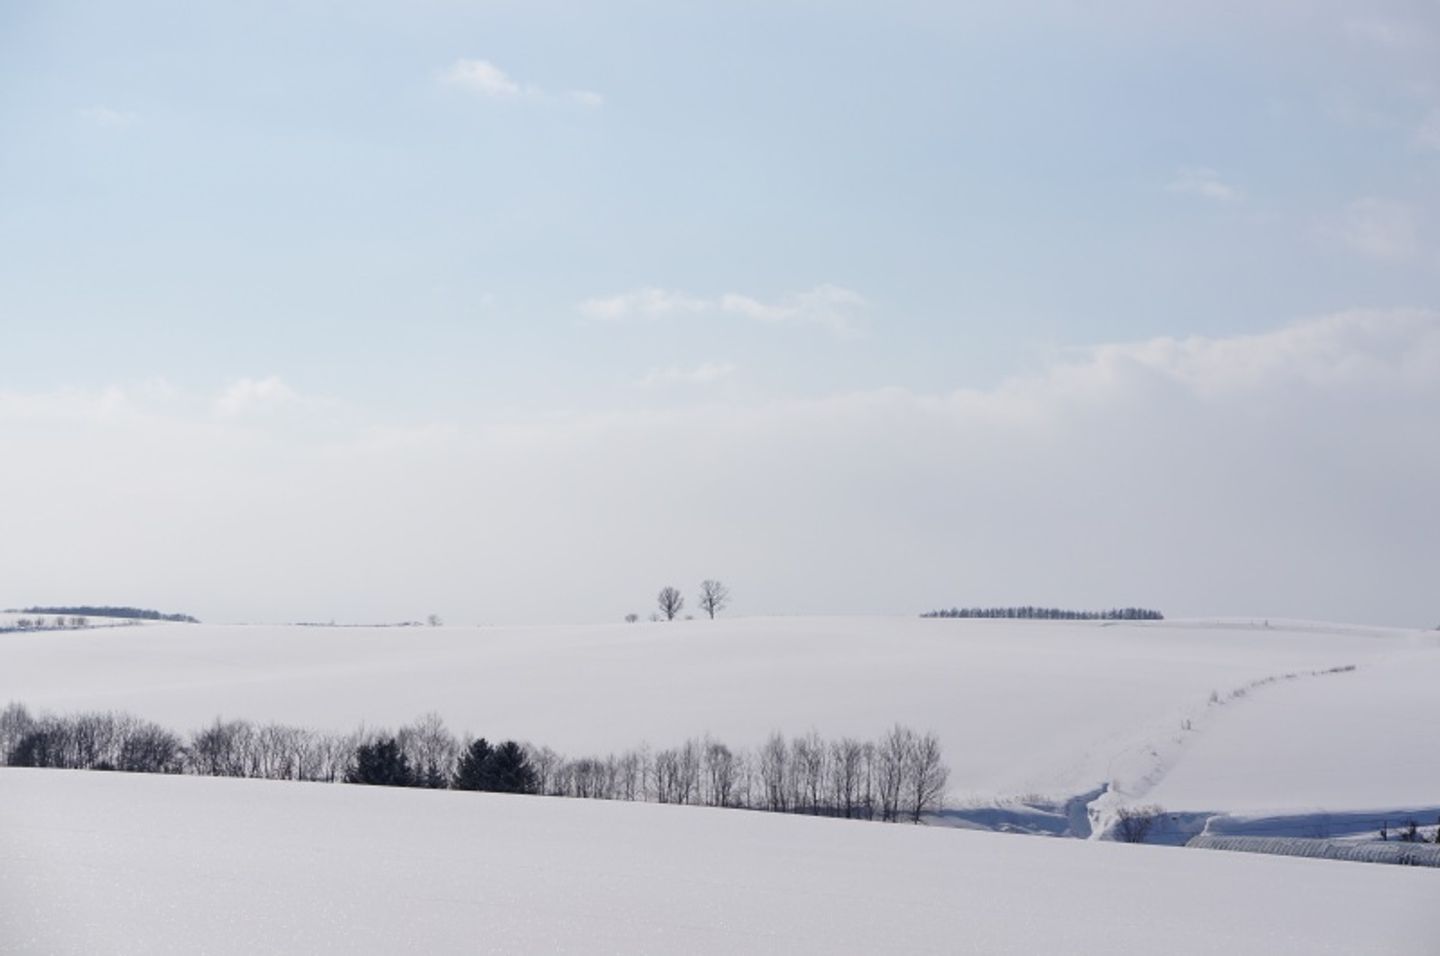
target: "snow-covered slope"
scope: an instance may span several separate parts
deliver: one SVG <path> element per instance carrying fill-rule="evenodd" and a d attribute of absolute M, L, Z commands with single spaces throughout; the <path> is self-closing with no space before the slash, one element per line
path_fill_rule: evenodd
<path fill-rule="evenodd" d="M 1334 810 L 1440 803 L 1440 762 L 1414 757 L 1440 718 L 1440 634 L 1276 621 L 1196 621 L 1131 623 L 920 620 L 911 618 L 747 619 L 585 627 L 483 628 L 357 628 L 167 625 L 88 632 L 0 635 L 0 704 L 11 699 L 58 711 L 117 707 L 185 731 L 222 716 L 284 721 L 337 730 L 402 723 L 435 710 L 457 731 L 530 740 L 573 754 L 673 743 L 708 732 L 734 745 L 753 746 L 771 731 L 873 737 L 896 721 L 939 733 L 951 771 L 952 799 L 988 803 L 1024 795 L 1062 799 L 1110 784 L 1109 802 L 1157 801 L 1173 809 L 1213 812 L 1325 807 Z"/>
<path fill-rule="evenodd" d="M 1430 913 L 1440 887 L 1440 871 L 1190 850 L 1053 840 L 698 808 L 243 780 L 0 769 L 0 951 L 11 954 L 477 953 L 938 953 L 1277 954 L 1434 953 L 1436 937 Z"/>

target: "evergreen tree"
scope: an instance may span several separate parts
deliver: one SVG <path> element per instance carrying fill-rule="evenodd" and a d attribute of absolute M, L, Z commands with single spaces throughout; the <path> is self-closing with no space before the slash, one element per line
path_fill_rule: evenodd
<path fill-rule="evenodd" d="M 455 790 L 487 791 L 495 789 L 492 765 L 495 749 L 483 737 L 472 742 L 461 755 L 451 785 Z"/>
<path fill-rule="evenodd" d="M 409 787 L 416 786 L 418 782 L 415 774 L 395 738 L 385 737 L 368 744 L 362 744 L 357 748 L 354 762 L 345 775 L 345 782 L 371 785 Z"/>
<path fill-rule="evenodd" d="M 506 741 L 495 750 L 488 763 L 494 782 L 493 789 L 499 792 L 531 794 L 537 791 L 535 772 L 524 749 L 515 741 Z"/>

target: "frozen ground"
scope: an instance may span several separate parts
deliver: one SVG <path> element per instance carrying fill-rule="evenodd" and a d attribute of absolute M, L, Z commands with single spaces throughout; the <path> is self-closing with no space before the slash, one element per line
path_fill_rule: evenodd
<path fill-rule="evenodd" d="M 1099 953 L 1347 954 L 1436 952 L 1432 902 L 1440 891 L 1440 871 L 1180 849 L 1058 840 L 685 807 L 244 780 L 0 769 L 0 951 L 10 954 L 472 953 Z"/>

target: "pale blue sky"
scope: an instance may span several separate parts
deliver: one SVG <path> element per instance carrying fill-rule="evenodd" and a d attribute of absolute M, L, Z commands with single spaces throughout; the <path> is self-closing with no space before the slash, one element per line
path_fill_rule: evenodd
<path fill-rule="evenodd" d="M 0 6 L 0 391 L 24 408 L 119 390 L 149 416 L 217 430 L 263 405 L 268 430 L 309 447 L 378 430 L 454 431 L 473 452 L 475 428 L 531 428 L 579 416 L 641 429 L 646 416 L 732 415 L 722 427 L 742 437 L 731 464 L 786 469 L 753 442 L 797 405 L 901 391 L 923 406 L 969 389 L 1003 396 L 1016 376 L 1045 380 L 1096 345 L 1199 336 L 1223 344 L 1354 309 L 1371 316 L 1421 309 L 1426 337 L 1440 303 L 1440 19 L 1432 3 L 1113 4 L 356 2 L 98 3 L 11 1 Z M 909 526 L 876 534 L 936 572 L 933 604 L 970 597 L 955 581 L 981 555 L 925 554 Z M 819 584 L 792 609 L 777 594 L 754 609 L 901 610 L 919 597 L 882 583 L 866 601 Z M 1295 583 L 1281 611 L 1371 617 L 1395 595 L 1332 608 Z M 906 495 L 900 478 L 834 501 L 831 522 Z M 544 604 L 476 601 L 459 613 L 528 619 L 550 613 Z M 1225 591 L 1181 606 L 1198 614 L 1270 610 Z M 1121 601 L 1122 570 L 1074 590 L 1079 603 Z M 1010 577 L 972 598 L 1052 601 Z M 768 526 L 797 562 L 809 553 L 802 533 Z M 556 616 L 609 616 L 616 608 L 590 597 Z M 560 459 L 599 438 L 545 437 Z M 839 464 L 871 453 L 858 438 L 829 452 Z M 519 464 L 484 455 L 476 468 L 506 472 Z M 46 439 L 72 448 L 81 437 L 49 426 Z M 745 577 L 746 551 L 736 543 L 730 575 Z M 302 614 L 300 599 L 255 614 Z M 219 613 L 240 614 L 245 602 L 214 599 Z M 1336 369 L 1352 357 L 1314 347 Z M 385 486 L 413 491 L 414 473 Z M 656 497 L 634 492 L 637 515 Z"/>

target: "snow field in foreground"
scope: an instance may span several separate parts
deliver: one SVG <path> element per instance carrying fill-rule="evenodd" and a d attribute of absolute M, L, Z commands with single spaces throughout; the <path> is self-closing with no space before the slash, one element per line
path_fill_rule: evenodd
<path fill-rule="evenodd" d="M 0 768 L 0 951 L 14 955 L 472 952 L 599 953 L 1033 953 L 1416 954 L 1436 952 L 1433 910 L 1440 872 L 1182 849 L 1043 839 L 688 807 L 315 784 Z"/>

